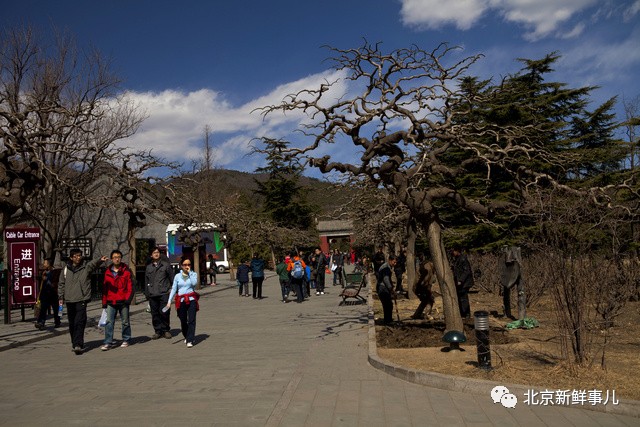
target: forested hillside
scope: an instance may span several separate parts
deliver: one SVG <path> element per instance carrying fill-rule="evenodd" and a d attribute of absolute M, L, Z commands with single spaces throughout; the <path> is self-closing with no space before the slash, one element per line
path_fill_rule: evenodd
<path fill-rule="evenodd" d="M 328 182 L 313 178 L 304 177 L 300 177 L 299 184 L 307 193 L 307 200 L 313 205 L 319 208 L 318 215 L 319 219 L 329 219 L 336 215 L 336 211 L 345 206 L 348 200 L 356 196 L 356 192 L 346 187 L 337 187 Z M 268 174 L 250 173 L 225 169 L 215 169 L 199 173 L 205 177 L 200 176 L 207 184 L 220 191 L 220 198 L 237 193 L 250 198 L 257 197 L 254 193 L 257 188 L 256 180 L 263 182 L 267 179 Z"/>

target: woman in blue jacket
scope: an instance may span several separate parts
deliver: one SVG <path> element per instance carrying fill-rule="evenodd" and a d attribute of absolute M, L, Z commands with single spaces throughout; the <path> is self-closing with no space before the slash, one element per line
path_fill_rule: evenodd
<path fill-rule="evenodd" d="M 171 291 L 168 302 L 166 306 L 166 310 L 170 309 L 172 299 L 174 299 L 177 313 L 181 323 L 181 330 L 188 348 L 193 347 L 195 338 L 196 318 L 196 313 L 199 308 L 198 301 L 199 295 L 195 290 L 197 283 L 197 274 L 191 270 L 191 261 L 188 259 L 184 259 L 181 264 L 182 270 L 175 275 Z"/>

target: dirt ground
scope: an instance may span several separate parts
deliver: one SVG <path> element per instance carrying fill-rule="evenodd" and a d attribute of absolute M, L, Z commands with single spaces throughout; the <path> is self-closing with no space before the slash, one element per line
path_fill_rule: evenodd
<path fill-rule="evenodd" d="M 603 331 L 593 330 L 589 366 L 580 367 L 567 363 L 565 358 L 561 357 L 560 333 L 558 329 L 552 301 L 545 297 L 534 307 L 528 309 L 527 316 L 535 318 L 539 323 L 539 328 L 505 330 L 505 325 L 513 320 L 502 317 L 502 296 L 483 291 L 471 291 L 470 296 L 471 311 L 484 310 L 490 312 L 490 338 L 492 370 L 478 369 L 478 364 L 473 319 L 464 323 L 467 342 L 461 345 L 462 351 L 444 352 L 449 345 L 442 341 L 445 326 L 443 320 L 441 298 L 437 297 L 432 320 L 414 320 L 410 318 L 418 304 L 418 299 L 398 298 L 398 312 L 400 321 L 388 326 L 382 325 L 377 319 L 382 317 L 381 306 L 374 293 L 374 312 L 376 320 L 376 336 L 379 356 L 396 364 L 414 369 L 488 380 L 503 383 L 529 385 L 552 390 L 615 390 L 616 398 L 640 400 L 640 383 L 636 375 L 640 370 L 640 302 L 629 302 L 609 332 L 608 343 L 605 349 Z M 605 350 L 606 369 L 601 368 L 603 350 Z M 513 312 L 517 314 L 517 308 L 512 308 Z"/>

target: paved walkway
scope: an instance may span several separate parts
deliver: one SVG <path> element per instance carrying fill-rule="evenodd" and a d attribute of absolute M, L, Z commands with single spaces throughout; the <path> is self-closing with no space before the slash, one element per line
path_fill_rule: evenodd
<path fill-rule="evenodd" d="M 367 305 L 338 306 L 338 288 L 329 287 L 325 296 L 313 296 L 303 304 L 279 302 L 279 284 L 274 276 L 266 280 L 263 300 L 240 297 L 231 282 L 222 280 L 217 287 L 204 290 L 198 315 L 196 345 L 188 350 L 179 334 L 177 317 L 172 313 L 173 339 L 149 340 L 153 331 L 143 303 L 132 308 L 133 345 L 104 352 L 99 350 L 103 337 L 103 331 L 95 326 L 87 327 L 86 342 L 90 350 L 79 356 L 71 352 L 68 334 L 63 330 L 54 333 L 37 331 L 29 321 L 0 326 L 0 425 L 66 426 L 70 425 L 251 426 L 640 426 L 640 418 L 569 408 L 518 405 L 513 410 L 491 402 L 489 386 L 485 395 L 444 390 L 401 380 L 368 364 L 369 346 L 369 321 Z M 101 310 L 98 303 L 91 303 L 90 316 L 97 320 Z"/>

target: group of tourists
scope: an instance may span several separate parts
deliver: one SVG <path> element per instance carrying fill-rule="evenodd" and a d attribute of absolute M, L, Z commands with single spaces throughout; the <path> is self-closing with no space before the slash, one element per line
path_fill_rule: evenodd
<path fill-rule="evenodd" d="M 338 255 L 339 251 L 335 251 L 329 258 L 318 246 L 312 253 L 307 256 L 302 250 L 298 252 L 294 251 L 282 258 L 278 259 L 275 270 L 278 277 L 281 291 L 281 301 L 285 303 L 289 302 L 289 297 L 292 293 L 296 298 L 296 303 L 302 303 L 311 296 L 312 290 L 315 290 L 315 296 L 325 295 L 325 285 L 327 269 L 329 269 L 329 265 L 336 265 L 330 268 L 334 270 L 335 275 L 342 274 L 344 263 L 344 257 Z M 338 284 L 334 276 L 334 285 Z"/>
<path fill-rule="evenodd" d="M 291 295 L 295 297 L 296 303 L 303 303 L 315 290 L 315 295 L 320 296 L 325 294 L 326 276 L 328 272 L 333 273 L 333 286 L 345 286 L 345 277 L 344 264 L 350 262 L 349 257 L 336 248 L 330 254 L 326 254 L 318 247 L 308 255 L 301 251 L 293 251 L 285 256 L 277 259 L 275 269 L 281 287 L 281 301 L 287 304 Z M 255 253 L 251 260 L 243 259 L 237 267 L 236 276 L 238 288 L 238 296 L 243 297 L 251 297 L 255 299 L 263 299 L 262 288 L 264 277 L 265 262 Z M 249 292 L 249 282 L 253 283 L 252 292 Z"/>
<path fill-rule="evenodd" d="M 56 301 L 60 308 L 66 306 L 72 347 L 72 351 L 79 355 L 85 351 L 84 336 L 87 320 L 87 305 L 91 299 L 91 276 L 95 270 L 111 259 L 105 270 L 102 287 L 102 304 L 105 320 L 104 324 L 105 336 L 101 350 L 106 351 L 117 346 L 114 336 L 115 317 L 119 315 L 122 326 L 122 340 L 118 346 L 124 348 L 129 346 L 132 335 L 129 317 L 130 305 L 135 295 L 135 273 L 122 260 L 122 252 L 116 249 L 112 251 L 109 258 L 105 256 L 91 260 L 84 260 L 81 249 L 70 249 L 68 264 L 59 272 L 58 278 L 48 259 L 43 265 L 40 296 L 42 308 L 35 325 L 39 329 L 43 329 L 49 307 L 53 308 L 55 327 L 60 327 L 59 309 L 54 305 Z M 181 331 L 187 348 L 193 347 L 195 340 L 196 314 L 199 309 L 199 295 L 196 291 L 198 280 L 197 274 L 192 270 L 191 261 L 185 258 L 180 261 L 180 271 L 176 274 L 167 259 L 161 259 L 160 249 L 156 247 L 151 250 L 150 263 L 146 266 L 144 291 L 148 300 L 154 331 L 151 339 L 172 338 L 170 323 L 171 306 L 174 305 L 181 325 Z"/>
<path fill-rule="evenodd" d="M 256 254 L 254 254 L 251 260 L 242 260 L 240 264 L 238 265 L 236 275 L 238 286 L 240 296 L 248 297 L 251 296 L 255 299 L 263 299 L 262 290 L 265 276 L 264 272 L 266 264 L 265 261 Z M 250 278 L 252 283 L 252 295 L 249 294 L 249 286 L 248 286 Z"/>
<path fill-rule="evenodd" d="M 114 336 L 115 319 L 118 314 L 122 324 L 122 340 L 118 346 L 127 348 L 132 335 L 128 311 L 135 294 L 135 274 L 122 260 L 123 254 L 117 249 L 112 251 L 109 258 L 105 256 L 92 260 L 84 260 L 80 249 L 70 249 L 68 264 L 61 270 L 54 270 L 49 260 L 45 260 L 42 272 L 40 296 L 42 308 L 34 326 L 44 330 L 47 312 L 52 309 L 56 328 L 60 326 L 60 319 L 56 305 L 66 305 L 72 349 L 77 355 L 84 352 L 84 333 L 87 322 L 87 305 L 91 299 L 91 273 L 110 259 L 105 271 L 102 288 L 102 304 L 105 314 L 105 336 L 101 350 L 106 351 L 117 346 Z M 152 339 L 171 339 L 170 320 L 171 306 L 174 305 L 181 325 L 181 331 L 187 348 L 193 347 L 195 340 L 196 314 L 199 309 L 199 295 L 196 291 L 198 277 L 188 258 L 182 259 L 177 274 L 167 259 L 162 259 L 160 249 L 155 246 L 150 253 L 150 262 L 146 265 L 144 291 L 148 301 L 154 332 Z M 310 255 L 295 251 L 278 260 L 275 270 L 279 280 L 282 302 L 287 303 L 291 294 L 297 303 L 305 302 L 314 290 L 317 297 L 325 294 L 326 273 L 333 273 L 333 286 L 345 286 L 344 264 L 352 260 L 337 249 L 326 255 L 318 246 Z M 385 323 L 393 323 L 393 301 L 399 295 L 409 296 L 403 285 L 403 275 L 406 270 L 406 251 L 386 256 L 380 247 L 371 259 L 377 282 L 376 290 L 383 309 Z M 251 260 L 243 260 L 237 268 L 238 296 L 262 299 L 266 264 L 256 253 Z M 460 313 L 463 318 L 470 319 L 468 292 L 473 285 L 473 276 L 469 259 L 457 245 L 452 251 L 452 270 L 455 281 Z M 432 286 L 436 281 L 433 263 L 421 257 L 417 265 L 418 277 L 412 289 L 420 303 L 411 318 L 420 319 L 430 315 L 434 302 Z M 207 272 L 214 287 L 215 273 L 211 278 L 211 270 L 215 270 L 215 260 L 210 259 Z M 252 294 L 248 293 L 250 278 L 252 283 Z"/>

